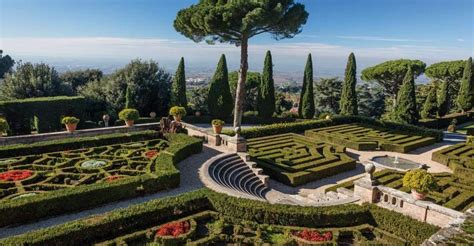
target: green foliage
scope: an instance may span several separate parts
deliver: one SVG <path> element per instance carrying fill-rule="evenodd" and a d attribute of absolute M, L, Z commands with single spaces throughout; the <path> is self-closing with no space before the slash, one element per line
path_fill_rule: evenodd
<path fill-rule="evenodd" d="M 283 114 L 284 112 L 288 112 L 293 106 L 293 101 L 283 93 L 279 92 L 276 96 L 275 111 L 278 115 L 282 115 L 282 117 L 284 117 Z M 298 117 L 297 113 L 296 115 L 296 119 Z"/>
<path fill-rule="evenodd" d="M 198 111 L 204 114 L 208 113 L 208 96 L 209 88 L 206 86 L 203 86 L 199 87 L 190 89 L 189 105 L 191 109 L 195 112 Z"/>
<path fill-rule="evenodd" d="M 0 50 L 0 79 L 3 79 L 6 73 L 11 72 L 12 69 L 15 63 L 15 62 L 9 55 L 3 56 L 3 50 Z"/>
<path fill-rule="evenodd" d="M 80 88 L 84 86 L 88 83 L 93 81 L 97 81 L 101 80 L 103 76 L 103 72 L 101 70 L 97 69 L 86 69 L 84 70 L 68 71 L 60 75 L 60 79 L 65 83 L 69 84 L 76 93 Z"/>
<path fill-rule="evenodd" d="M 342 90 L 340 104 L 340 115 L 358 115 L 358 108 L 356 88 L 357 81 L 356 72 L 357 72 L 356 67 L 356 61 L 355 57 L 352 52 L 349 56 L 345 72 L 345 77 L 344 84 Z"/>
<path fill-rule="evenodd" d="M 212 120 L 212 125 L 215 126 L 221 126 L 225 125 L 225 122 L 219 119 L 216 119 Z"/>
<path fill-rule="evenodd" d="M 270 51 L 267 51 L 265 59 L 261 82 L 258 92 L 258 108 L 259 116 L 264 118 L 268 118 L 272 117 L 275 111 L 275 95 L 273 75 L 273 65 L 271 53 Z"/>
<path fill-rule="evenodd" d="M 125 99 L 125 109 L 130 109 L 134 107 L 133 105 L 134 105 L 132 93 L 130 84 L 129 86 L 128 84 L 126 88 Z"/>
<path fill-rule="evenodd" d="M 119 113 L 119 117 L 121 120 L 128 121 L 135 121 L 139 119 L 139 114 L 138 110 L 134 109 L 132 109 L 126 108 L 128 109 L 124 109 Z"/>
<path fill-rule="evenodd" d="M 438 98 L 437 105 L 438 103 L 438 116 L 441 117 L 445 116 L 449 111 L 450 107 L 451 95 L 449 92 L 449 82 L 445 81 L 441 83 L 441 89 L 440 94 Z"/>
<path fill-rule="evenodd" d="M 0 135 L 1 133 L 5 133 L 9 130 L 9 126 L 8 123 L 5 119 L 1 118 L 0 119 Z"/>
<path fill-rule="evenodd" d="M 438 110 L 437 101 L 437 88 L 434 86 L 432 86 L 426 99 L 423 105 L 423 108 L 421 114 L 422 118 L 435 118 L 437 114 Z"/>
<path fill-rule="evenodd" d="M 183 107 L 178 106 L 174 106 L 170 108 L 169 115 L 176 116 L 180 116 L 182 117 L 186 115 L 187 113 L 185 108 Z"/>
<path fill-rule="evenodd" d="M 366 81 L 375 81 L 381 85 L 384 89 L 384 92 L 389 95 L 390 102 L 385 102 L 386 109 L 389 113 L 393 113 L 396 109 L 396 105 L 398 98 L 399 91 L 402 84 L 409 68 L 412 68 L 412 73 L 415 78 L 422 74 L 424 72 L 426 65 L 424 62 L 417 60 L 400 59 L 396 60 L 387 61 L 372 67 L 367 68 L 363 70 L 361 78 Z"/>
<path fill-rule="evenodd" d="M 313 86 L 313 70 L 312 57 L 310 53 L 308 56 L 304 74 L 303 82 L 303 86 L 300 98 L 299 110 L 299 114 L 301 118 L 307 119 L 311 119 L 314 117 L 315 111 L 314 95 Z"/>
<path fill-rule="evenodd" d="M 426 170 L 422 169 L 412 169 L 414 170 L 410 170 L 404 175 L 403 180 L 403 186 L 409 189 L 413 189 L 421 193 L 426 193 L 433 190 L 437 189 L 437 184 L 435 178 L 429 173 Z"/>
<path fill-rule="evenodd" d="M 249 111 L 256 111 L 258 108 L 258 94 L 262 79 L 262 75 L 258 72 L 247 72 L 247 78 L 245 84 L 245 93 L 244 112 Z M 234 71 L 229 73 L 229 84 L 232 96 L 235 101 L 236 89 L 237 91 L 238 75 L 239 77 L 238 71 Z"/>
<path fill-rule="evenodd" d="M 67 117 L 63 117 L 61 121 L 62 124 L 77 124 L 81 121 L 78 118 L 69 116 L 65 116 Z"/>
<path fill-rule="evenodd" d="M 419 113 L 417 109 L 416 98 L 414 77 L 412 69 L 408 67 L 408 70 L 405 76 L 402 86 L 399 91 L 397 98 L 397 102 L 395 110 L 392 115 L 391 119 L 398 123 L 411 124 L 417 124 L 419 117 Z"/>
<path fill-rule="evenodd" d="M 318 115 L 329 114 L 334 115 L 339 113 L 340 111 L 339 103 L 341 96 L 342 81 L 336 77 L 334 78 L 321 78 L 321 80 L 315 83 L 315 110 Z"/>
<path fill-rule="evenodd" d="M 472 57 L 471 57 L 467 60 L 466 60 L 462 79 L 460 84 L 460 88 L 459 93 L 457 99 L 457 104 L 459 108 L 460 109 L 464 112 L 469 110 L 473 108 L 474 104 L 474 78 L 472 72 L 473 63 L 472 62 Z"/>
<path fill-rule="evenodd" d="M 369 117 L 380 118 L 384 114 L 385 110 L 385 96 L 382 87 L 375 84 L 365 83 L 356 87 L 356 92 L 358 96 L 358 114 L 364 116 Z"/>
<path fill-rule="evenodd" d="M 453 95 L 458 95 L 460 87 L 460 81 L 463 75 L 465 61 L 461 60 L 457 60 L 453 61 L 446 61 L 433 64 L 426 68 L 425 75 L 429 78 L 441 81 L 446 84 L 447 88 L 447 92 L 446 92 L 449 97 L 447 97 L 445 107 L 447 107 L 447 112 L 439 116 L 441 116 L 446 114 L 456 107 L 456 97 Z"/>
<path fill-rule="evenodd" d="M 38 64 L 26 63 L 19 63 L 15 70 L 7 75 L 0 86 L 0 97 L 2 100 L 23 99 L 38 97 L 46 97 L 57 96 L 72 95 L 72 88 L 61 80 L 56 70 L 48 65 L 43 63 Z"/>
<path fill-rule="evenodd" d="M 86 106 L 85 101 L 83 97 L 49 97 L 45 98 L 36 98 L 5 101 L 0 101 L 0 112 L 6 119 L 10 127 L 10 132 L 12 135 L 31 134 L 31 121 L 35 118 L 35 128 L 40 133 L 59 131 L 62 129 L 61 118 L 65 115 L 73 115 L 80 118 L 83 111 Z"/>
<path fill-rule="evenodd" d="M 174 106 L 187 107 L 186 88 L 185 66 L 184 62 L 184 58 L 182 57 L 179 63 L 178 68 L 174 77 L 171 89 L 171 106 Z"/>
<path fill-rule="evenodd" d="M 228 117 L 232 114 L 233 106 L 232 97 L 229 86 L 227 65 L 225 55 L 222 55 L 217 66 L 215 73 L 210 83 L 208 101 L 208 106 L 209 112 L 212 116 L 222 118 Z"/>

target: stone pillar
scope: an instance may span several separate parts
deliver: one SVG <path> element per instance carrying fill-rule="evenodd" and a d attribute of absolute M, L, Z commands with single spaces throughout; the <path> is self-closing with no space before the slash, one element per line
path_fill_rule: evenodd
<path fill-rule="evenodd" d="M 247 150 L 247 148 L 246 139 L 241 136 L 240 137 L 241 129 L 240 127 L 236 127 L 235 130 L 235 136 L 230 138 L 229 139 L 227 143 L 227 147 L 230 152 L 246 152 Z"/>
<path fill-rule="evenodd" d="M 372 163 L 365 165 L 366 176 L 358 180 L 354 181 L 354 196 L 355 196 L 359 197 L 361 202 L 366 202 L 373 203 L 377 202 L 377 198 L 378 190 L 376 185 L 376 181 L 373 177 L 373 174 L 375 170 L 375 166 Z"/>

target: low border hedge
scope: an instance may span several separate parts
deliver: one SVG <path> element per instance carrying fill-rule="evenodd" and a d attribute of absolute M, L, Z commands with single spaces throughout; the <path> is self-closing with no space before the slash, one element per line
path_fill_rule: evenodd
<path fill-rule="evenodd" d="M 471 121 L 474 119 L 474 111 L 470 111 L 465 114 L 458 113 L 454 113 L 449 115 L 447 115 L 441 118 L 433 119 L 423 119 L 419 121 L 419 125 L 427 128 L 440 129 L 444 129 L 448 127 L 452 122 L 455 118 L 457 120 L 457 124 L 461 124 L 466 122 Z"/>
<path fill-rule="evenodd" d="M 18 200 L 3 201 L 0 205 L 0 226 L 23 223 L 41 218 L 94 207 L 103 204 L 119 200 L 138 196 L 149 193 L 154 193 L 160 190 L 168 189 L 178 187 L 180 182 L 180 174 L 175 165 L 180 161 L 202 150 L 202 140 L 181 134 L 170 134 L 165 136 L 170 142 L 170 146 L 155 159 L 155 166 L 157 170 L 151 170 L 146 174 L 121 180 L 111 183 L 99 183 L 72 188 L 48 192 L 39 196 L 29 197 Z"/>
<path fill-rule="evenodd" d="M 213 209 L 231 221 L 237 221 L 247 220 L 262 224 L 269 224 L 291 226 L 300 226 L 316 228 L 353 226 L 365 224 L 370 224 L 404 239 L 417 246 L 424 240 L 437 231 L 438 227 L 426 224 L 395 212 L 372 205 L 359 206 L 354 204 L 329 207 L 306 207 L 287 205 L 276 205 L 258 201 L 231 197 L 205 189 L 201 189 L 177 196 L 154 200 L 103 214 L 65 223 L 57 226 L 42 229 L 0 240 L 0 245 L 53 245 L 82 244 L 90 244 L 151 227 L 191 215 L 199 212 Z"/>

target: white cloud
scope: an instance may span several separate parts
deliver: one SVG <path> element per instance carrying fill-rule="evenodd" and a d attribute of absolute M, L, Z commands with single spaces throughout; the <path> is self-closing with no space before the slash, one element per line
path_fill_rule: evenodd
<path fill-rule="evenodd" d="M 414 39 L 398 38 L 385 37 L 369 36 L 336 36 L 337 38 L 344 39 L 360 40 L 367 41 L 377 41 L 396 42 L 432 42 L 432 40 L 418 40 Z"/>
<path fill-rule="evenodd" d="M 457 41 L 460 42 L 464 42 L 465 40 L 461 38 L 458 38 Z"/>

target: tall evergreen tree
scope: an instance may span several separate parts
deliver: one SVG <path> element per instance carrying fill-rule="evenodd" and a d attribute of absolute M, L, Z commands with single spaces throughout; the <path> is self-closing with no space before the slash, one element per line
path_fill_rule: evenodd
<path fill-rule="evenodd" d="M 463 75 L 461 82 L 459 94 L 457 99 L 457 103 L 460 110 L 461 109 L 463 113 L 473 108 L 474 102 L 474 80 L 472 74 L 472 57 L 471 57 L 466 61 L 465 65 Z"/>
<path fill-rule="evenodd" d="M 184 58 L 182 57 L 179 63 L 175 76 L 173 80 L 171 91 L 171 106 L 174 106 L 187 107 L 186 89 L 185 70 Z"/>
<path fill-rule="evenodd" d="M 260 117 L 268 118 L 272 117 L 275 110 L 275 95 L 273 73 L 273 66 L 271 52 L 267 51 L 264 63 L 264 67 L 260 86 L 258 89 L 258 112 Z"/>
<path fill-rule="evenodd" d="M 342 90 L 341 98 L 340 103 L 340 115 L 358 115 L 358 107 L 356 89 L 357 80 L 356 75 L 356 62 L 355 57 L 352 52 L 349 56 L 345 72 L 345 78 Z"/>
<path fill-rule="evenodd" d="M 393 114 L 393 120 L 400 123 L 412 124 L 416 124 L 419 118 L 419 114 L 417 109 L 414 76 L 412 69 L 409 67 L 404 79 L 401 87 L 398 94 L 397 99 L 398 99 L 395 110 Z"/>
<path fill-rule="evenodd" d="M 301 97 L 300 96 L 299 114 L 301 118 L 310 119 L 314 117 L 315 111 L 314 93 L 313 88 L 313 70 L 312 57 L 310 53 L 308 56 L 304 74 L 303 83 L 303 87 Z"/>
<path fill-rule="evenodd" d="M 446 80 L 447 81 L 443 81 L 441 85 L 441 89 L 440 94 L 438 100 L 438 116 L 441 117 L 442 117 L 448 113 L 450 108 L 450 101 L 449 86 L 449 82 Z"/>
<path fill-rule="evenodd" d="M 228 79 L 228 70 L 225 55 L 222 55 L 217 66 L 215 73 L 210 83 L 208 101 L 208 105 L 209 111 L 212 116 L 224 119 L 231 116 L 233 107 L 233 102 L 232 96 L 230 90 Z"/>
<path fill-rule="evenodd" d="M 426 99 L 423 105 L 423 110 L 422 108 L 421 114 L 422 118 L 435 118 L 438 110 L 437 103 L 437 90 L 436 86 L 433 85 L 430 89 L 430 90 Z"/>
<path fill-rule="evenodd" d="M 131 85 L 127 84 L 125 98 L 126 102 L 125 100 L 125 107 L 126 109 L 130 109 L 134 107 L 133 98 L 133 97 L 130 86 Z"/>

